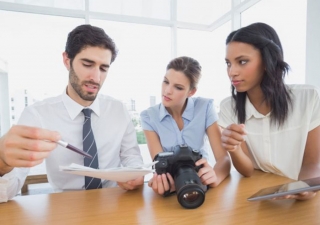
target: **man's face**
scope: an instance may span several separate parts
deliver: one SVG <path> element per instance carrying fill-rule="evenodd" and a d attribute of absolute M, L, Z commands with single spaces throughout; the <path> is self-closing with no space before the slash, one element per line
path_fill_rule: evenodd
<path fill-rule="evenodd" d="M 112 54 L 110 50 L 99 47 L 94 47 L 88 46 L 79 53 L 77 54 L 72 63 L 65 53 L 63 54 L 64 60 L 66 66 L 69 71 L 69 82 L 67 92 L 70 97 L 75 101 L 80 104 L 84 106 L 88 106 L 92 104 L 96 97 L 106 78 L 108 70 L 110 66 L 111 62 Z"/>

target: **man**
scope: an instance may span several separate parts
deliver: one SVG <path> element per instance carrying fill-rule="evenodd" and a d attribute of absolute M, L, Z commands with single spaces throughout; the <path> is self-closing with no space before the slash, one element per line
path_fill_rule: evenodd
<path fill-rule="evenodd" d="M 111 63 L 115 60 L 117 53 L 116 47 L 112 39 L 100 28 L 89 25 L 80 25 L 69 33 L 63 58 L 63 62 L 69 73 L 69 82 L 62 95 L 47 99 L 25 108 L 17 125 L 12 127 L 7 134 L 0 139 L 0 202 L 7 201 L 16 195 L 21 188 L 28 173 L 30 167 L 40 164 L 46 158 L 48 179 L 53 188 L 57 191 L 77 189 L 87 189 L 116 186 L 116 182 L 74 175 L 59 171 L 59 165 L 66 166 L 75 163 L 82 165 L 86 164 L 85 159 L 81 155 L 57 145 L 55 142 L 61 139 L 81 149 L 85 147 L 85 141 L 92 129 L 93 133 L 91 143 L 88 148 L 96 161 L 89 161 L 89 167 L 96 163 L 100 169 L 115 167 L 122 165 L 127 166 L 141 165 L 143 162 L 136 139 L 135 131 L 128 112 L 121 102 L 109 97 L 98 94 L 106 78 Z M 119 186 L 127 190 L 133 190 L 143 184 L 143 176 L 134 180 L 123 183 L 118 182 Z M 89 127 L 88 134 L 84 134 L 84 124 L 88 121 L 92 123 Z M 89 187 L 96 182 L 97 187 Z M 89 111 L 90 113 L 85 115 L 85 111 Z"/>

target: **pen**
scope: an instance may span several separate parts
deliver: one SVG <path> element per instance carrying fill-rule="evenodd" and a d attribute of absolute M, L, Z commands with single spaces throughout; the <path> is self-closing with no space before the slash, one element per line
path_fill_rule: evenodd
<path fill-rule="evenodd" d="M 93 157 L 89 154 L 73 146 L 68 143 L 61 140 L 60 140 L 55 143 L 57 143 L 62 146 L 77 153 L 87 157 L 90 158 L 91 158 Z"/>

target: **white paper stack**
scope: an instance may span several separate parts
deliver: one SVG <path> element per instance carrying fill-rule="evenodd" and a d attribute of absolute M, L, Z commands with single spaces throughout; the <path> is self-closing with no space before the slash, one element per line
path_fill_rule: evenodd
<path fill-rule="evenodd" d="M 88 167 L 73 163 L 68 166 L 59 166 L 60 170 L 64 172 L 78 175 L 87 176 L 104 179 L 106 180 L 110 180 L 118 182 L 126 182 L 130 180 L 132 180 L 150 173 L 152 173 L 155 171 L 153 169 L 149 169 L 151 166 L 157 163 L 157 162 L 158 161 L 146 164 L 140 166 L 130 167 L 121 167 L 105 169 L 96 169 Z"/>

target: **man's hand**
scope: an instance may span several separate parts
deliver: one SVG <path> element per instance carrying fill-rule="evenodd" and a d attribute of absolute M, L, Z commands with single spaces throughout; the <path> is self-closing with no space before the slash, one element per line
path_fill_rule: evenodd
<path fill-rule="evenodd" d="M 11 171 L 15 167 L 32 167 L 41 163 L 57 145 L 55 142 L 60 139 L 60 135 L 56 132 L 34 127 L 15 125 L 2 137 L 0 139 L 0 175 L 3 175 Z"/>
<path fill-rule="evenodd" d="M 139 177 L 139 178 L 125 182 L 117 182 L 118 186 L 120 186 L 122 189 L 127 190 L 134 190 L 138 188 L 144 183 L 144 177 Z"/>

